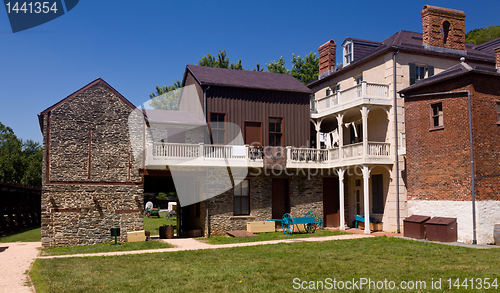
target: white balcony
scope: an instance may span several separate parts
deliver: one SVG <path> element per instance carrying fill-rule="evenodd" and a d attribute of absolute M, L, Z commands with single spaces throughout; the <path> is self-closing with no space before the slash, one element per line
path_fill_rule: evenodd
<path fill-rule="evenodd" d="M 167 165 L 188 166 L 220 166 L 243 167 L 263 167 L 262 150 L 246 145 L 242 146 L 214 145 L 196 144 L 163 143 L 149 143 L 146 152 L 146 169 L 165 169 Z M 360 164 L 392 164 L 392 160 L 390 156 L 390 143 L 378 142 L 368 142 L 366 146 L 366 152 L 364 143 L 358 143 L 330 149 L 316 149 L 306 148 L 286 147 L 286 168 L 330 168 Z"/>
<path fill-rule="evenodd" d="M 326 97 L 315 100 L 311 100 L 311 118 L 317 118 L 332 114 L 356 106 L 364 104 L 370 104 L 385 105 L 389 106 L 392 105 L 392 101 L 389 96 L 389 86 L 387 85 L 362 82 L 362 83 L 348 89 L 339 91 Z"/>

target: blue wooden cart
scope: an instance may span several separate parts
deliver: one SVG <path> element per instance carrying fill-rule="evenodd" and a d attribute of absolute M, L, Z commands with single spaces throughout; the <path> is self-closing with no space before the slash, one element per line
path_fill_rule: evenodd
<path fill-rule="evenodd" d="M 286 213 L 283 215 L 282 219 L 272 219 L 269 221 L 278 221 L 282 222 L 283 232 L 287 235 L 292 235 L 295 225 L 299 225 L 303 224 L 305 228 L 306 232 L 314 233 L 317 228 L 322 229 L 323 225 L 322 218 L 319 216 L 317 222 L 313 212 L 307 212 L 304 217 L 291 217 L 290 214 Z"/>

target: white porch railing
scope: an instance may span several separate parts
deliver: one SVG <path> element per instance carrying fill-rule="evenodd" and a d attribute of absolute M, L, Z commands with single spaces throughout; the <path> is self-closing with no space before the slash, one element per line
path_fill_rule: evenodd
<path fill-rule="evenodd" d="M 339 105 L 346 104 L 360 99 L 367 98 L 376 98 L 389 99 L 389 86 L 387 85 L 362 82 L 362 83 L 353 87 L 347 89 L 333 94 L 317 100 L 311 100 L 311 113 L 320 113 L 327 110 L 335 107 Z"/>
<path fill-rule="evenodd" d="M 247 163 L 251 166 L 257 167 L 262 166 L 263 158 L 262 149 L 249 146 L 212 145 L 196 144 L 166 143 L 160 143 L 157 142 L 149 144 L 149 148 L 146 159 L 146 165 L 154 165 L 163 166 L 170 163 L 181 163 L 184 165 L 201 165 L 208 166 L 213 164 L 223 166 L 229 159 L 229 163 L 233 162 L 239 165 Z M 294 168 L 298 168 L 303 167 L 307 168 L 324 167 L 339 164 L 345 159 L 351 160 L 356 159 L 364 159 L 377 158 L 390 159 L 390 143 L 380 142 L 368 142 L 367 150 L 367 154 L 365 155 L 363 142 L 330 149 L 319 149 L 288 147 L 286 148 L 287 166 Z"/>

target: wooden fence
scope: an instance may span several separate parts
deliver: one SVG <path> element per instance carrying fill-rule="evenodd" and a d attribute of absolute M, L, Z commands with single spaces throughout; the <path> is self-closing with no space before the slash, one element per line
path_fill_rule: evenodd
<path fill-rule="evenodd" d="M 14 232 L 24 230 L 28 228 L 33 228 L 40 227 L 41 219 L 41 187 L 34 187 L 0 181 L 0 235 Z"/>

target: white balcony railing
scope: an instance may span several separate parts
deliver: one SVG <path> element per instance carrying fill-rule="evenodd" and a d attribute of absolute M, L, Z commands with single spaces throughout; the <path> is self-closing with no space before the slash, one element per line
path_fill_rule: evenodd
<path fill-rule="evenodd" d="M 263 163 L 263 154 L 261 148 L 255 148 L 247 145 L 243 146 L 217 145 L 193 144 L 167 143 L 149 143 L 146 158 L 146 165 L 152 167 L 155 165 L 159 166 L 163 166 L 171 164 L 179 164 L 193 166 L 221 166 L 233 163 L 244 166 L 261 167 Z M 342 165 L 342 161 L 381 159 L 386 159 L 386 163 L 390 161 L 390 143 L 380 142 L 368 142 L 366 146 L 367 150 L 365 155 L 365 144 L 359 143 L 342 146 L 341 148 L 321 149 L 286 147 L 287 166 L 292 168 L 297 167 L 313 168 L 318 167 L 329 167 L 338 165 Z"/>
<path fill-rule="evenodd" d="M 327 110 L 331 109 L 340 105 L 347 104 L 354 101 L 366 98 L 367 99 L 372 99 L 376 98 L 389 100 L 389 86 L 387 85 L 363 82 L 360 84 L 342 91 L 339 91 L 335 93 L 320 99 L 316 100 L 311 100 L 311 104 L 310 108 L 312 113 L 320 113 Z"/>

